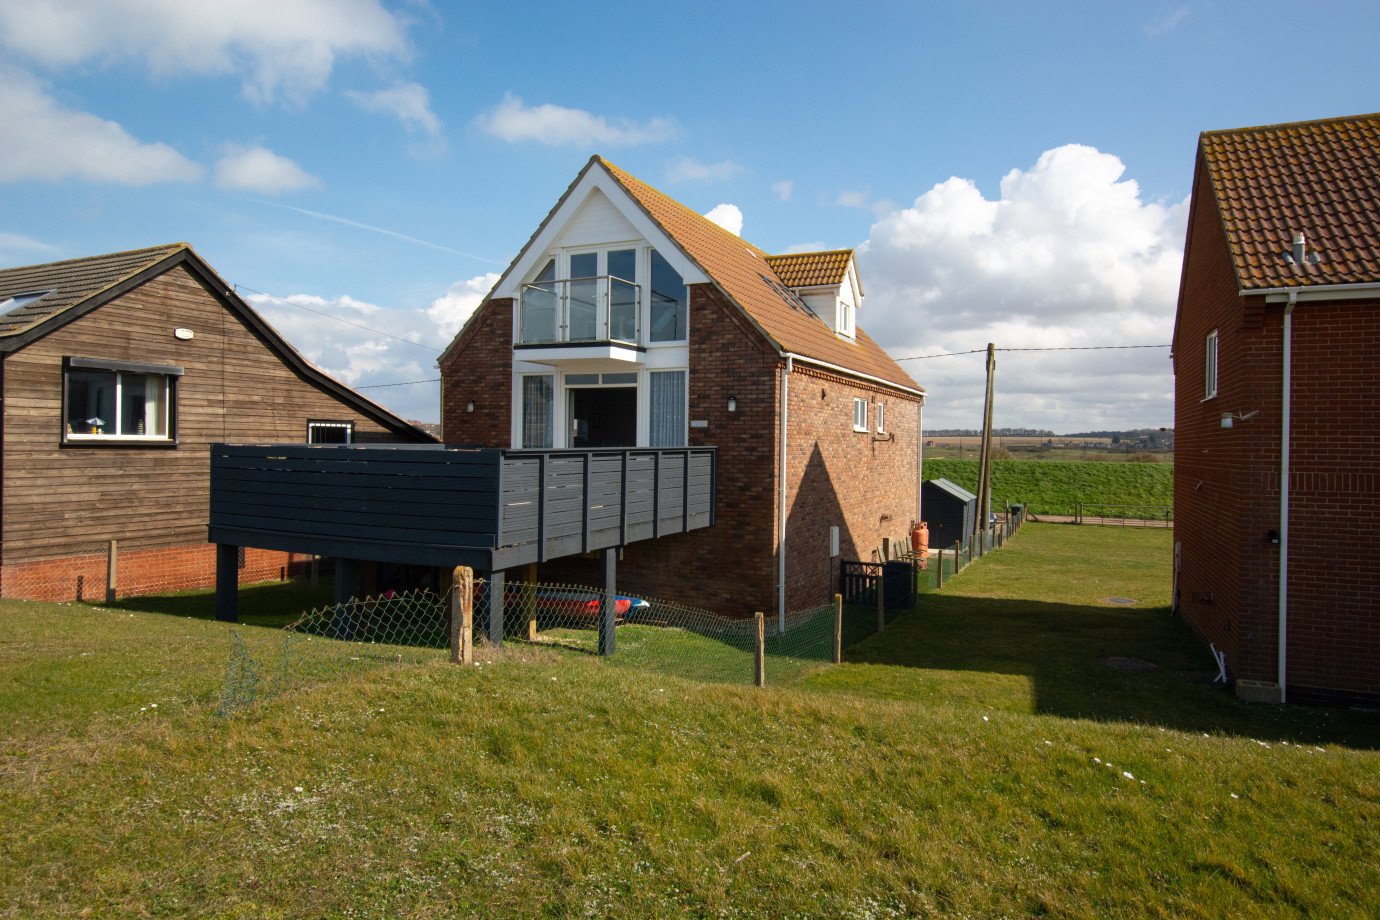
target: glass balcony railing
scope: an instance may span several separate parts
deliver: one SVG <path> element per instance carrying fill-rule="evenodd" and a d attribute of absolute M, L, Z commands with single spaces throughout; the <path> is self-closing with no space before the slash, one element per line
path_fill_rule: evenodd
<path fill-rule="evenodd" d="M 523 285 L 520 306 L 519 344 L 615 341 L 636 345 L 641 345 L 640 314 L 640 286 L 613 276 L 592 277 L 536 282 Z"/>

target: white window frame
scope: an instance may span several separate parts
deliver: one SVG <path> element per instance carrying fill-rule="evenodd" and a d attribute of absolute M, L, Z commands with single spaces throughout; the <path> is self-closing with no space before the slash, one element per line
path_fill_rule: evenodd
<path fill-rule="evenodd" d="M 337 445 L 353 445 L 354 423 L 350 421 L 328 420 L 308 420 L 308 427 L 307 444 Z M 313 433 L 317 430 L 338 430 L 345 429 L 345 439 L 342 443 L 337 441 L 319 442 L 313 439 Z"/>
<path fill-rule="evenodd" d="M 1218 393 L 1219 347 L 1219 331 L 1215 329 L 1206 336 L 1205 343 L 1205 393 L 1204 400 L 1216 397 Z"/>
<path fill-rule="evenodd" d="M 63 444 L 176 444 L 176 381 L 184 371 L 180 367 L 73 357 L 68 357 L 63 360 L 61 426 Z M 114 393 L 113 418 L 104 420 L 100 431 L 74 431 L 69 417 L 70 375 L 74 372 L 109 374 L 114 376 Z M 126 378 L 141 377 L 146 381 L 161 380 L 162 434 L 120 434 L 124 405 L 123 390 Z"/>
<path fill-rule="evenodd" d="M 876 413 L 877 421 L 877 434 L 885 434 L 884 421 L 884 411 L 885 403 L 879 400 L 877 403 Z"/>
<path fill-rule="evenodd" d="M 855 339 L 855 306 L 839 296 L 836 300 L 836 316 L 837 320 L 836 333 L 841 336 L 850 339 Z"/>
<path fill-rule="evenodd" d="M 868 432 L 868 399 L 861 397 L 855 397 L 853 401 L 853 430 L 856 432 Z"/>

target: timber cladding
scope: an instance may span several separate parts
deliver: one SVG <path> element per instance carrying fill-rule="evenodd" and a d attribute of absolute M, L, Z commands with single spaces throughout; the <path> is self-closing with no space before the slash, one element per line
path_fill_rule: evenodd
<path fill-rule="evenodd" d="M 306 442 L 308 419 L 352 422 L 358 441 L 407 439 L 408 434 L 392 430 L 288 365 L 281 353 L 184 264 L 177 265 L 3 357 L 3 578 L 0 593 L 16 597 L 22 565 L 88 556 L 112 540 L 118 540 L 121 553 L 205 546 L 207 535 L 210 443 L 230 440 Z M 70 357 L 180 367 L 172 406 L 176 440 L 158 444 L 64 443 L 63 361 Z M 190 341 L 174 337 L 175 327 L 193 330 Z"/>

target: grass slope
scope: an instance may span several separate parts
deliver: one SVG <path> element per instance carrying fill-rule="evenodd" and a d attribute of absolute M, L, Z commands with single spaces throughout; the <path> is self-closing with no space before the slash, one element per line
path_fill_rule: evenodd
<path fill-rule="evenodd" d="M 994 504 L 1025 502 L 1037 514 L 1074 514 L 1079 502 L 1092 503 L 1149 505 L 1173 505 L 1173 465 L 1163 464 L 1050 461 L 992 461 L 992 484 Z M 945 478 L 977 494 L 978 460 L 926 459 L 924 465 L 925 479 Z"/>
<path fill-rule="evenodd" d="M 0 602 L 0 720 L 5 726 L 0 775 L 0 915 L 19 917 L 893 917 L 897 916 L 1236 917 L 1374 916 L 1380 912 L 1380 728 L 1374 715 L 1240 705 L 1226 692 L 1181 678 L 1209 656 L 1166 609 L 1169 533 L 1029 524 L 1006 549 L 990 554 L 848 654 L 849 664 L 820 670 L 790 688 L 708 685 L 512 645 L 473 669 L 435 662 L 361 672 L 261 704 L 240 719 L 211 719 L 231 628 L 213 621 L 79 606 Z M 1155 662 L 1156 671 L 1116 671 L 1098 660 L 1111 654 Z M 278 642 L 275 631 L 237 627 L 251 646 Z M 1127 609 L 1104 600 L 1114 595 L 1140 601 Z"/>

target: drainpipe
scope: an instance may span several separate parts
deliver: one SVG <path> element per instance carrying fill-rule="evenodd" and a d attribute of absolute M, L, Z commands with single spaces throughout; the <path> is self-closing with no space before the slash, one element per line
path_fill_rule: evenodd
<path fill-rule="evenodd" d="M 1287 703 L 1287 630 L 1288 596 L 1289 504 L 1290 491 L 1289 482 L 1291 411 L 1291 376 L 1292 316 L 1297 304 L 1298 288 L 1288 290 L 1288 298 L 1283 317 L 1283 352 L 1281 418 L 1280 512 L 1279 531 L 1280 538 L 1278 586 L 1278 648 L 1277 679 L 1280 689 L 1280 703 Z"/>
<path fill-rule="evenodd" d="M 781 397 L 782 403 L 781 418 L 779 471 L 780 491 L 778 552 L 778 625 L 780 635 L 785 633 L 786 599 L 786 540 L 787 496 L 788 397 L 788 382 L 793 369 L 793 356 L 787 353 L 782 380 Z"/>

